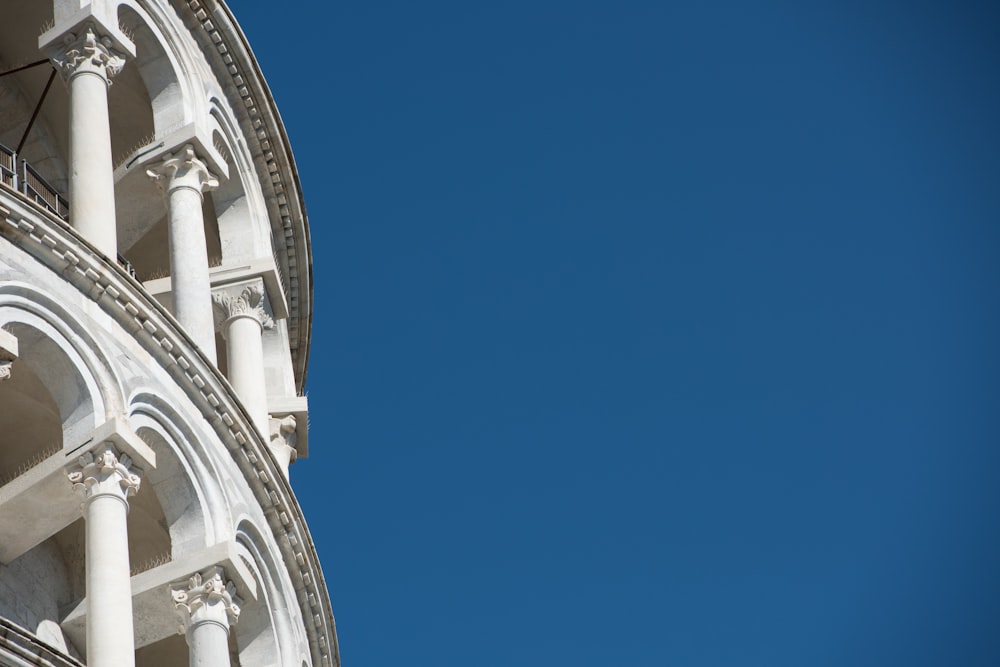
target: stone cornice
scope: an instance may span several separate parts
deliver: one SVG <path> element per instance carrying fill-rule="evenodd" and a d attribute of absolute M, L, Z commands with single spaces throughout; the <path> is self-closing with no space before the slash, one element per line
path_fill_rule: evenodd
<path fill-rule="evenodd" d="M 72 228 L 43 209 L 0 187 L 0 236 L 42 263 L 102 309 L 158 362 L 200 411 L 223 444 L 228 449 L 265 514 L 296 591 L 315 666 L 339 666 L 339 654 L 331 605 L 317 554 L 301 510 L 269 447 L 225 378 L 198 349 L 173 317 L 143 289 L 140 283 L 115 264 L 110 263 Z"/>

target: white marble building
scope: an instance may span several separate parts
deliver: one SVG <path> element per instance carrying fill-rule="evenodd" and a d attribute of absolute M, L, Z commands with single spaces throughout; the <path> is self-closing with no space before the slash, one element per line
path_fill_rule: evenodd
<path fill-rule="evenodd" d="M 339 666 L 338 644 L 327 589 L 313 544 L 288 479 L 289 463 L 308 454 L 307 405 L 303 393 L 310 340 L 312 297 L 310 238 L 298 177 L 281 120 L 251 50 L 230 9 L 219 0 L 0 0 L 0 377 L 0 664 L 109 667 L 254 666 Z"/>

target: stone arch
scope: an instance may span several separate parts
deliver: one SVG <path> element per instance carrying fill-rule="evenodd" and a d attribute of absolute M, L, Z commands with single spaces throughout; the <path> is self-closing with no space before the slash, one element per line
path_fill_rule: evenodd
<path fill-rule="evenodd" d="M 203 458 L 203 448 L 197 446 L 198 436 L 179 414 L 156 392 L 143 390 L 134 394 L 129 403 L 129 423 L 157 455 L 156 470 L 146 471 L 147 479 L 160 500 L 170 538 L 171 558 L 176 559 L 186 554 L 228 539 L 228 509 L 224 494 L 215 481 L 211 463 Z"/>
<path fill-rule="evenodd" d="M 47 643 L 63 652 L 75 650 L 59 628 L 60 610 L 82 595 L 82 520 L 79 514 L 79 501 L 73 494 L 62 471 L 67 453 L 88 440 L 96 427 L 104 423 L 110 415 L 121 413 L 120 385 L 102 351 L 104 347 L 90 334 L 90 328 L 33 286 L 15 282 L 0 284 L 0 325 L 17 337 L 18 351 L 10 379 L 0 382 L 0 479 L 5 505 L 0 515 L 4 520 L 22 523 L 17 532 L 21 541 L 4 539 L 4 546 L 10 549 L 0 565 L 0 588 L 14 590 L 0 606 L 0 613 L 32 629 Z M 37 492 L 40 504 L 30 498 Z"/>
<path fill-rule="evenodd" d="M 239 553 L 253 574 L 257 582 L 258 595 L 255 601 L 245 601 L 240 619 L 235 628 L 241 664 L 295 664 L 299 657 L 296 640 L 292 627 L 291 618 L 295 612 L 287 607 L 287 598 L 283 593 L 275 562 L 266 548 L 266 543 L 257 529 L 249 520 L 243 520 L 237 525 L 236 540 Z"/>
<path fill-rule="evenodd" d="M 137 2 L 130 1 L 119 3 L 117 9 L 119 23 L 124 32 L 130 36 L 136 48 L 136 56 L 133 64 L 144 85 L 150 108 L 155 137 L 164 137 L 189 122 L 186 100 L 194 99 L 188 77 L 178 77 L 177 71 L 193 71 L 189 63 L 180 63 L 181 55 L 174 49 L 170 48 L 171 42 L 160 30 L 158 25 Z"/>
<path fill-rule="evenodd" d="M 224 263 L 238 262 L 267 256 L 270 246 L 269 230 L 265 225 L 255 224 L 255 220 L 268 220 L 266 206 L 255 179 L 255 166 L 247 154 L 238 127 L 224 111 L 225 107 L 219 99 L 212 96 L 210 114 L 213 137 L 222 143 L 226 150 L 223 155 L 227 162 L 229 176 L 212 195 L 215 206 Z"/>
<path fill-rule="evenodd" d="M 36 380 L 38 390 L 32 394 L 53 409 L 59 422 L 60 447 L 64 448 L 76 446 L 85 440 L 96 427 L 121 408 L 120 384 L 112 374 L 106 360 L 98 355 L 101 347 L 90 335 L 87 327 L 46 296 L 29 286 L 17 283 L 8 283 L 0 287 L 0 324 L 19 340 L 19 357 L 14 363 L 14 373 L 22 368 Z M 50 402 L 39 392 L 43 389 Z"/>

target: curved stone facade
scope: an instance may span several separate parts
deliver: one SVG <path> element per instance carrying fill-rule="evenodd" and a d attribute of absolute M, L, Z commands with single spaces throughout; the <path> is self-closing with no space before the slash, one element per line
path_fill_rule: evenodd
<path fill-rule="evenodd" d="M 196 665 L 339 666 L 336 632 L 322 570 L 288 477 L 290 464 L 308 455 L 308 407 L 304 395 L 312 305 L 310 241 L 297 175 L 279 116 L 245 39 L 228 8 L 220 2 L 153 0 L 0 2 L 0 97 L 0 419 L 0 665 L 67 665 L 165 667 Z"/>

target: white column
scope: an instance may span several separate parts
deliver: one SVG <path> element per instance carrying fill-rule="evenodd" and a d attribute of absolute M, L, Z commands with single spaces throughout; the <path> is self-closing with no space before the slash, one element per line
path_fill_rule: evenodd
<path fill-rule="evenodd" d="M 241 602 L 237 596 L 234 583 L 226 580 L 224 569 L 220 566 L 214 566 L 201 573 L 197 573 L 188 580 L 171 586 L 171 593 L 175 604 L 183 619 L 186 637 L 189 647 L 189 667 L 221 667 L 230 665 L 228 637 L 231 624 L 237 623 Z"/>
<path fill-rule="evenodd" d="M 206 240 L 202 205 L 204 192 L 218 187 L 218 181 L 209 171 L 204 161 L 198 158 L 192 145 L 188 144 L 174 154 L 167 154 L 163 161 L 147 169 L 147 174 L 157 182 L 166 193 L 168 213 L 168 230 L 171 282 L 175 316 L 190 336 L 212 362 L 216 361 L 214 329 Z"/>
<path fill-rule="evenodd" d="M 63 45 L 50 57 L 67 82 L 69 90 L 69 189 L 70 221 L 73 227 L 112 261 L 117 261 L 117 236 L 114 183 L 108 103 L 108 90 L 112 78 L 120 72 L 125 63 L 124 55 L 113 50 L 111 39 L 100 35 L 95 23 L 86 23 L 75 33 L 66 33 Z"/>
<path fill-rule="evenodd" d="M 227 343 L 227 357 L 228 379 L 239 396 L 261 434 L 268 438 L 269 432 L 267 395 L 262 338 L 263 329 L 273 327 L 273 320 L 264 307 L 264 290 L 262 280 L 244 287 L 238 292 L 232 289 L 222 289 L 215 292 L 213 298 L 221 314 L 221 328 Z"/>
<path fill-rule="evenodd" d="M 89 667 L 129 667 L 134 665 L 134 639 L 127 525 L 128 497 L 135 494 L 139 488 L 142 471 L 133 466 L 130 457 L 122 454 L 110 443 L 105 443 L 84 454 L 66 470 L 74 488 L 84 496 L 83 506 L 86 523 L 86 588 L 88 613 L 87 624 L 87 663 Z"/>

